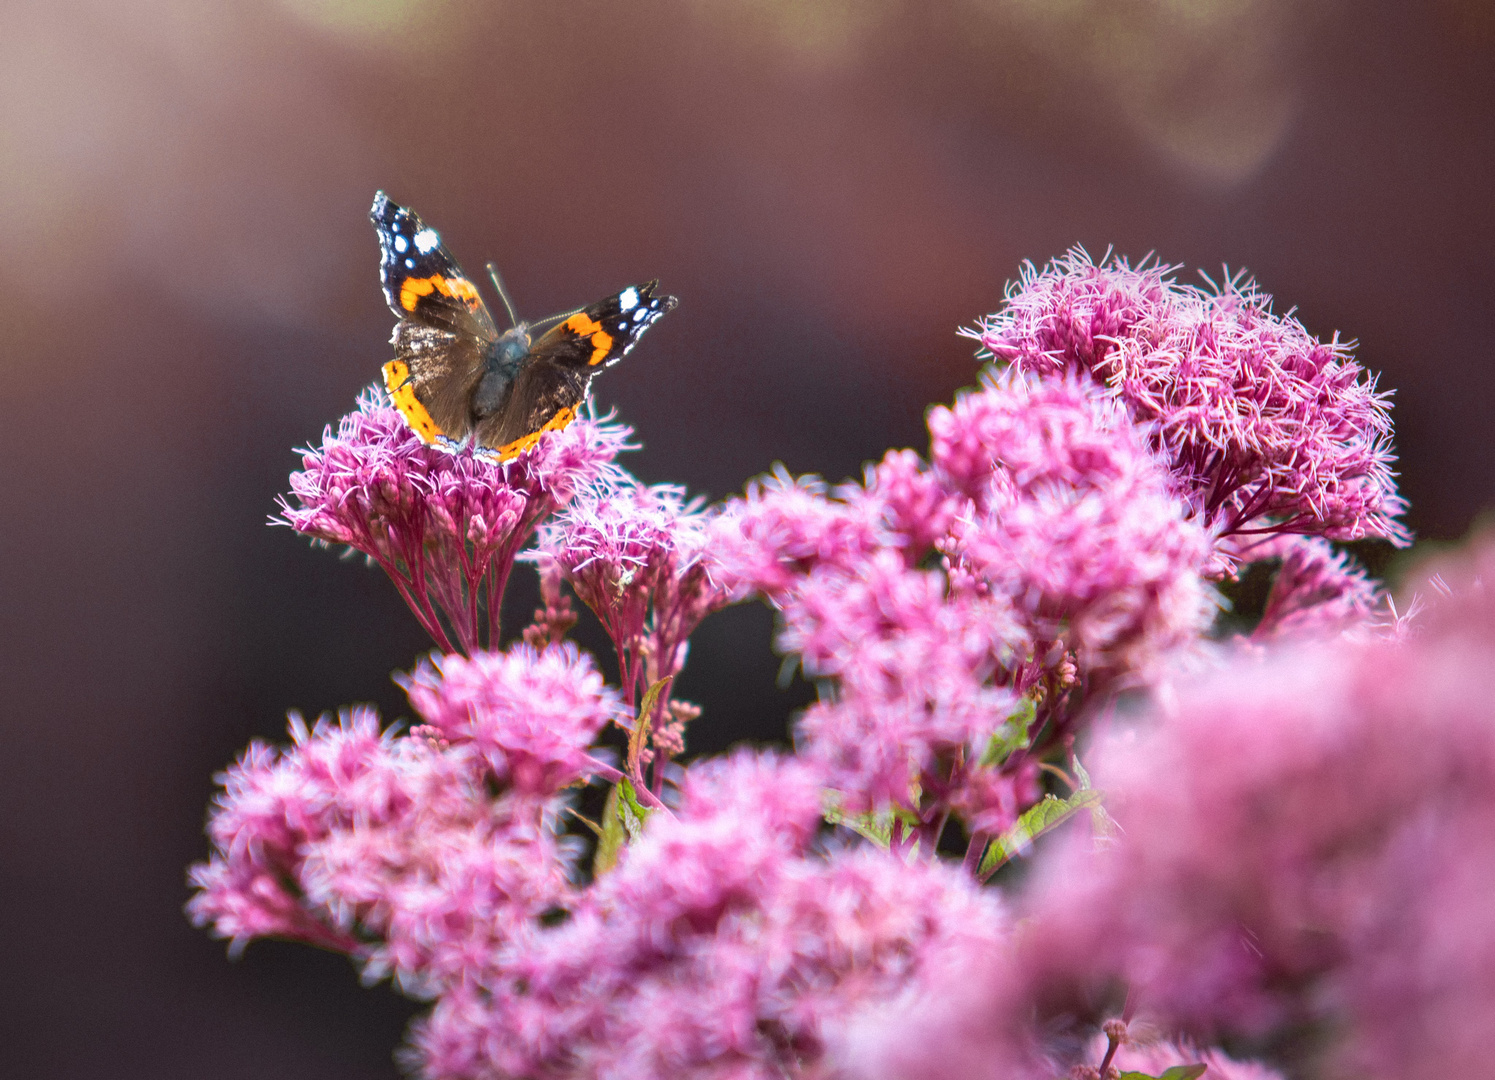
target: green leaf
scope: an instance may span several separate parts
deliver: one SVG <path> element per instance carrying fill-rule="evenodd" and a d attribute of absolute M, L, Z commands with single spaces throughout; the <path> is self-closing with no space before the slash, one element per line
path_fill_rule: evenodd
<path fill-rule="evenodd" d="M 1207 1067 L 1203 1062 L 1190 1065 L 1182 1065 L 1170 1067 L 1157 1077 L 1138 1071 L 1128 1071 L 1120 1073 L 1120 1080 L 1196 1080 L 1206 1072 Z"/>
<path fill-rule="evenodd" d="M 594 876 L 599 877 L 611 870 L 616 864 L 625 844 L 633 842 L 641 835 L 646 821 L 651 811 L 640 803 L 633 785 L 627 778 L 623 778 L 610 790 L 603 812 L 598 846 L 594 858 Z"/>
<path fill-rule="evenodd" d="M 651 685 L 647 690 L 639 707 L 634 728 L 630 735 L 628 749 L 628 770 L 630 775 L 639 776 L 641 755 L 649 732 L 654 711 L 661 694 L 666 691 L 673 677 L 667 676 Z"/>
<path fill-rule="evenodd" d="M 992 841 L 982 860 L 979 873 L 983 878 L 1010 859 L 1029 850 L 1036 838 L 1061 824 L 1080 810 L 1098 804 L 1103 797 L 1101 791 L 1082 787 L 1065 800 L 1051 794 L 1024 813 L 1014 826 Z"/>
<path fill-rule="evenodd" d="M 1202 1062 L 1189 1065 L 1182 1065 L 1171 1067 L 1162 1074 L 1159 1080 L 1196 1080 L 1207 1071 L 1207 1065 Z"/>
<path fill-rule="evenodd" d="M 1025 697 L 992 736 L 983 752 L 978 765 L 983 768 L 998 766 L 1015 752 L 1025 748 L 1031 743 L 1029 730 L 1036 713 L 1036 704 L 1033 699 Z"/>
<path fill-rule="evenodd" d="M 1090 806 L 1093 837 L 1097 848 L 1106 848 L 1118 842 L 1120 827 L 1106 810 L 1101 800 L 1097 799 Z M 1071 761 L 1079 781 L 1079 791 L 1095 791 L 1088 773 L 1080 762 L 1076 755 Z"/>
<path fill-rule="evenodd" d="M 827 791 L 823 815 L 828 823 L 849 828 L 870 841 L 885 849 L 890 847 L 894 821 L 902 821 L 908 831 L 919 826 L 918 818 L 913 812 L 901 807 L 857 814 L 845 812 L 837 803 L 839 792 Z"/>

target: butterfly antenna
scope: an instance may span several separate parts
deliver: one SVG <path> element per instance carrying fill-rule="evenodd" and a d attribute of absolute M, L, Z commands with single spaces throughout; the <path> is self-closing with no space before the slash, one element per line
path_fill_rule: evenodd
<path fill-rule="evenodd" d="M 494 264 L 490 261 L 486 267 L 491 280 L 506 309 L 511 327 L 518 327 L 518 321 L 513 304 Z"/>
<path fill-rule="evenodd" d="M 544 326 L 548 324 L 561 321 L 569 318 L 586 310 L 586 307 L 579 307 L 558 314 L 552 315 L 536 321 L 530 325 L 534 327 Z"/>

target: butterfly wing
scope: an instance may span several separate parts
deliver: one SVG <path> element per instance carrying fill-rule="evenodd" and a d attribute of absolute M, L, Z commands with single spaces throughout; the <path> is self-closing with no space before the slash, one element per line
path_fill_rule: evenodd
<path fill-rule="evenodd" d="M 503 394 L 491 396 L 500 404 L 491 414 L 478 421 L 474 432 L 477 444 L 501 460 L 509 460 L 536 443 L 544 432 L 564 428 L 574 419 L 587 394 L 593 375 L 625 356 L 645 330 L 678 302 L 673 296 L 654 296 L 657 281 L 630 287 L 564 319 L 538 339 Z M 484 387 L 478 397 L 488 397 L 493 387 Z"/>
<path fill-rule="evenodd" d="M 537 359 L 544 358 L 566 367 L 588 368 L 594 371 L 615 363 L 631 350 L 644 331 L 678 303 L 674 296 L 654 296 L 658 280 L 631 286 L 559 322 L 535 342 L 530 354 Z"/>
<path fill-rule="evenodd" d="M 483 371 L 488 351 L 499 335 L 475 284 L 469 280 L 439 238 L 414 212 L 393 202 L 379 191 L 370 212 L 381 246 L 381 280 L 387 303 L 400 320 L 391 339 L 396 357 L 384 366 L 384 378 L 392 401 L 416 433 L 427 443 L 461 442 L 472 430 L 469 402 Z"/>
<path fill-rule="evenodd" d="M 546 431 L 561 430 L 573 421 L 588 392 L 592 371 L 538 360 L 526 364 L 509 385 L 501 409 L 477 422 L 474 435 L 481 453 L 506 462 L 535 445 Z"/>

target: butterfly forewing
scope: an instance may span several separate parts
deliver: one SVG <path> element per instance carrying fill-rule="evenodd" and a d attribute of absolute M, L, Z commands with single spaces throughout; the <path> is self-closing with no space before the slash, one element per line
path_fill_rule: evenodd
<path fill-rule="evenodd" d="M 530 354 L 536 358 L 546 358 L 564 366 L 598 369 L 616 362 L 631 349 L 645 330 L 677 304 L 675 296 L 654 296 L 658 281 L 631 286 L 563 320 L 549 330 L 534 345 Z"/>
<path fill-rule="evenodd" d="M 387 303 L 397 316 L 432 328 L 491 342 L 498 332 L 474 282 L 465 275 L 436 232 L 428 226 L 411 210 L 397 205 L 379 191 L 370 213 L 381 244 L 381 280 Z"/>

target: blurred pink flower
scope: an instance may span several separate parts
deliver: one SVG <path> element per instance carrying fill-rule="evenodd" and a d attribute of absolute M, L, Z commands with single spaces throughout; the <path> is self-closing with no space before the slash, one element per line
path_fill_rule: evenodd
<path fill-rule="evenodd" d="M 866 467 L 863 485 L 848 484 L 838 490 L 838 495 L 850 507 L 863 509 L 875 519 L 879 517 L 887 532 L 886 542 L 902 549 L 906 562 L 915 565 L 948 530 L 960 507 L 960 500 L 912 449 L 889 450 L 881 461 Z"/>
<path fill-rule="evenodd" d="M 371 388 L 360 395 L 357 408 L 340 420 L 336 434 L 328 428 L 319 447 L 303 451 L 303 470 L 290 475 L 290 496 L 280 498 L 281 518 L 272 519 L 325 544 L 341 544 L 360 551 L 386 571 L 417 618 L 443 651 L 469 651 L 498 643 L 500 602 L 514 559 L 536 526 L 586 485 L 620 474 L 613 458 L 626 447 L 630 428 L 584 417 L 506 465 L 493 465 L 466 452 L 453 454 L 423 444 L 378 389 Z"/>
<path fill-rule="evenodd" d="M 842 794 L 842 808 L 858 812 L 910 804 L 914 787 L 930 798 L 931 825 L 948 808 L 940 796 L 959 787 L 968 765 L 979 759 L 991 738 L 1017 708 L 1019 696 L 996 680 L 1015 651 L 1020 656 L 1028 643 L 1001 597 L 947 597 L 941 573 L 906 569 L 897 553 L 886 550 L 867 560 L 855 578 L 833 568 L 816 571 L 786 603 L 782 646 L 801 649 L 810 674 L 839 676 L 838 692 L 804 712 L 797 729 L 804 753 L 825 772 L 827 784 Z"/>
<path fill-rule="evenodd" d="M 820 564 L 853 566 L 864 556 L 889 541 L 879 508 L 868 502 L 851 505 L 827 497 L 825 484 L 815 476 L 791 477 L 781 464 L 772 473 L 749 482 L 744 498 L 729 499 L 710 527 L 710 545 L 722 569 L 724 581 L 736 598 L 757 591 L 773 599 L 796 583 L 801 575 Z"/>
<path fill-rule="evenodd" d="M 997 361 L 1040 375 L 1087 372 L 1145 425 L 1205 524 L 1221 533 L 1292 532 L 1346 540 L 1378 535 L 1405 546 L 1410 535 L 1396 519 L 1406 508 L 1394 485 L 1387 395 L 1378 392 L 1337 336 L 1326 344 L 1311 336 L 1294 317 L 1271 314 L 1271 298 L 1248 279 L 1230 276 L 1216 292 L 1181 286 L 1172 279 L 1176 267 L 1145 263 L 1134 269 L 1119 257 L 1096 264 L 1078 247 L 1040 271 L 1028 263 L 1002 310 L 966 333 Z"/>
<path fill-rule="evenodd" d="M 1265 538 L 1244 548 L 1242 560 L 1276 559 L 1280 561 L 1261 620 L 1251 635 L 1253 640 L 1262 641 L 1291 636 L 1310 636 L 1369 630 L 1386 601 L 1379 587 L 1353 558 L 1319 537 L 1285 535 Z"/>
<path fill-rule="evenodd" d="M 1338 637 L 1243 659 L 1178 692 L 1176 702 L 1140 729 L 1117 732 L 1087 757 L 1121 830 L 1121 844 L 1098 855 L 1078 836 L 1045 865 L 1029 907 L 1037 917 L 1028 958 L 1040 988 L 1088 986 L 1118 975 L 1130 985 L 1133 1003 L 1202 1034 L 1263 1035 L 1315 1024 L 1329 1036 L 1330 1070 L 1345 1075 L 1416 1078 L 1482 1074 L 1495 1007 L 1495 913 L 1488 901 L 1495 884 L 1495 650 L 1495 546 L 1486 541 L 1461 563 L 1442 570 L 1447 594 L 1429 605 L 1417 635 L 1398 641 Z"/>

